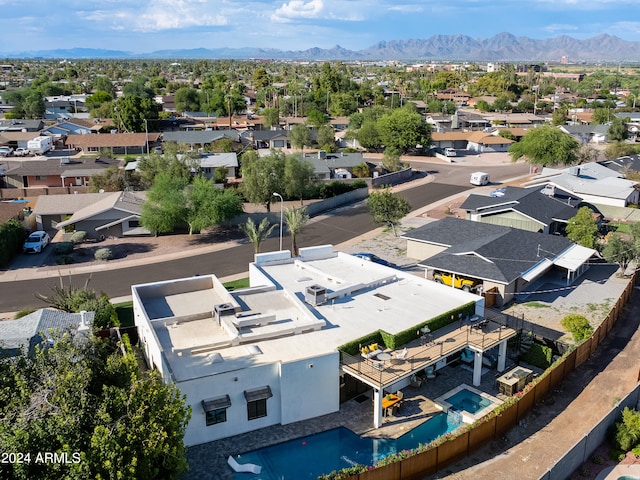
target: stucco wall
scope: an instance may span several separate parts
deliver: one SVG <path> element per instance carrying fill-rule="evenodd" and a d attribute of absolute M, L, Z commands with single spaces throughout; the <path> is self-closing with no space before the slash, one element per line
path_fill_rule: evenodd
<path fill-rule="evenodd" d="M 407 250 L 406 254 L 408 258 L 420 261 L 427 259 L 437 254 L 442 252 L 448 248 L 448 247 L 434 245 L 407 239 Z"/>

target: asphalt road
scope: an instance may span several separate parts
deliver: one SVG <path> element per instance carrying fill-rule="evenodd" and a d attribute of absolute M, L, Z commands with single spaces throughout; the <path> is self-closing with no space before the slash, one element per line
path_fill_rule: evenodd
<path fill-rule="evenodd" d="M 103 292 L 112 298 L 130 295 L 130 285 L 147 283 L 202 274 L 215 273 L 219 278 L 244 272 L 253 257 L 253 248 L 251 244 L 243 244 L 220 252 L 207 253 L 165 262 L 105 271 L 97 271 L 90 274 L 78 274 L 64 279 L 79 287 L 91 276 L 90 287 L 99 292 Z M 306 226 L 299 238 L 299 245 L 338 244 L 377 228 L 362 202 L 354 207 L 344 207 L 326 214 Z M 436 176 L 436 181 L 400 192 L 415 210 L 470 188 L 468 181 L 470 172 L 479 169 L 475 167 L 431 164 L 416 162 L 416 170 L 428 171 Z M 17 311 L 29 306 L 41 306 L 42 302 L 34 298 L 33 292 L 48 294 L 58 282 L 57 278 L 46 278 L 2 283 L 0 298 L 0 312 Z M 527 173 L 528 167 L 517 164 L 513 165 L 481 168 L 492 174 L 492 180 L 498 181 Z M 275 236 L 264 242 L 263 251 L 277 250 L 279 239 Z"/>

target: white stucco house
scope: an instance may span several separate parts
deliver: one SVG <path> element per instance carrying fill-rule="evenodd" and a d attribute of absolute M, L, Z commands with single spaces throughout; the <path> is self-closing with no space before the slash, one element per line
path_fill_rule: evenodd
<path fill-rule="evenodd" d="M 288 424 L 338 411 L 345 377 L 374 390 L 373 427 L 381 425 L 381 399 L 385 390 L 390 391 L 409 385 L 412 374 L 428 365 L 442 367 L 465 348 L 475 348 L 479 359 L 473 373 L 480 382 L 483 349 L 498 347 L 502 353 L 502 369 L 506 358 L 506 341 L 517 332 L 504 326 L 483 334 L 483 338 L 474 343 L 474 333 L 455 334 L 459 315 L 483 315 L 484 297 L 443 286 L 408 273 L 373 263 L 339 252 L 329 245 L 301 249 L 299 257 L 292 257 L 288 251 L 258 254 L 249 266 L 250 288 L 228 292 L 214 274 L 132 286 L 135 322 L 144 354 L 150 366 L 160 371 L 166 382 L 174 382 L 185 396 L 193 411 L 184 439 L 187 445 L 200 444 L 278 424 Z M 413 343 L 403 352 L 407 360 L 390 368 L 388 363 L 360 355 L 359 338 L 382 331 L 388 336 L 409 337 L 433 318 L 454 316 L 457 322 L 442 329 L 450 339 L 432 347 L 422 347 L 422 355 L 411 358 Z M 338 348 L 354 340 L 356 353 L 348 354 Z M 434 349 L 428 357 L 423 355 L 426 348 Z"/>

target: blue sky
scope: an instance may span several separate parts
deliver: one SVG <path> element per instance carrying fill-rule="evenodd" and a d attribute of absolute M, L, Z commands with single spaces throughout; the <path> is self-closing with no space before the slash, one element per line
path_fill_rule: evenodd
<path fill-rule="evenodd" d="M 185 48 L 256 47 L 301 50 L 313 47 L 330 48 L 337 45 L 354 50 L 363 49 L 382 40 L 420 39 L 439 34 L 463 34 L 476 38 L 487 38 L 501 32 L 538 39 L 564 35 L 582 39 L 606 33 L 631 41 L 640 41 L 640 23 L 637 19 L 637 0 L 496 0 L 492 2 L 474 0 L 154 0 L 0 0 L 0 54 L 77 47 L 114 49 L 135 53 L 144 53 L 162 49 Z"/>

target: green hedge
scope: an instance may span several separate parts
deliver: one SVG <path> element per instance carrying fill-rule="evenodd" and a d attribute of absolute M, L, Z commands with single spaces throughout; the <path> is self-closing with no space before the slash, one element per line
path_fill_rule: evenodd
<path fill-rule="evenodd" d="M 549 347 L 541 345 L 537 343 L 533 343 L 530 349 L 525 353 L 521 355 L 520 359 L 524 362 L 542 369 L 547 369 L 551 365 L 552 355 L 552 349 Z"/>
<path fill-rule="evenodd" d="M 0 267 L 6 267 L 11 261 L 21 250 L 26 237 L 26 231 L 23 226 L 22 223 L 16 220 L 10 220 L 0 226 Z"/>
<path fill-rule="evenodd" d="M 340 346 L 338 350 L 342 351 L 351 355 L 358 355 L 360 347 L 374 343 L 380 343 L 384 344 L 386 348 L 396 349 L 416 339 L 419 329 L 426 326 L 432 331 L 436 330 L 459 320 L 461 314 L 462 318 L 475 313 L 475 302 L 469 302 L 469 303 L 435 317 L 429 320 L 422 322 L 396 334 L 390 334 L 382 330 L 378 330 Z"/>

